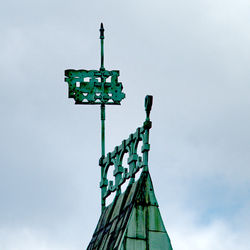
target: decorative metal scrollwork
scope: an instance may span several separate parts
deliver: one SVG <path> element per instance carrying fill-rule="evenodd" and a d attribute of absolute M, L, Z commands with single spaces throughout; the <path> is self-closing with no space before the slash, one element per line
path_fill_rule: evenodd
<path fill-rule="evenodd" d="M 121 100 L 125 98 L 125 94 L 122 91 L 123 87 L 121 82 L 118 82 L 119 71 L 117 70 L 107 71 L 109 70 L 75 70 L 69 69 L 64 71 L 66 76 L 65 80 L 68 84 L 69 98 L 74 98 L 76 104 L 107 104 L 120 105 Z"/>
<path fill-rule="evenodd" d="M 100 159 L 100 165 L 102 169 L 102 175 L 100 185 L 102 192 L 102 205 L 105 206 L 105 201 L 108 196 L 113 192 L 117 192 L 117 195 L 121 193 L 121 187 L 126 181 L 126 180 L 130 179 L 130 183 L 134 183 L 136 172 L 137 174 L 141 168 L 144 171 L 148 171 L 148 153 L 150 149 L 149 138 L 149 131 L 151 127 L 151 122 L 149 118 L 152 104 L 152 96 L 146 96 L 145 101 L 146 119 L 142 127 L 137 128 L 136 132 L 130 135 L 128 139 L 122 141 L 121 145 L 115 147 L 115 148 L 112 152 L 108 153 L 106 157 Z M 114 170 L 113 174 L 115 181 L 108 181 L 107 176 L 110 166 L 114 166 Z M 124 155 L 128 153 L 128 164 L 129 168 L 124 167 L 123 163 Z M 141 150 L 142 156 L 140 156 L 138 150 L 138 146 L 140 142 L 142 142 L 142 146 Z"/>

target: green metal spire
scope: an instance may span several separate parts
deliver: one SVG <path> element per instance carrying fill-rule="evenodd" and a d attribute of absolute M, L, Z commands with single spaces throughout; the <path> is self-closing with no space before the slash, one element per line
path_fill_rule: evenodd
<path fill-rule="evenodd" d="M 103 102 L 101 105 L 101 154 L 103 158 L 105 155 L 105 105 Z M 101 23 L 100 30 L 101 49 L 101 64 L 100 71 L 105 71 L 104 64 L 104 30 L 103 23 Z"/>
<path fill-rule="evenodd" d="M 125 95 L 122 91 L 123 88 L 122 83 L 118 81 L 119 71 L 115 70 L 109 71 L 104 68 L 104 28 L 101 22 L 100 31 L 101 53 L 101 65 L 99 70 L 83 70 L 85 69 L 76 70 L 70 69 L 65 71 L 65 80 L 68 84 L 69 88 L 69 98 L 73 98 L 75 100 L 75 104 L 99 104 L 101 113 L 101 157 L 99 163 L 101 170 L 101 180 L 100 184 L 101 192 L 101 202 L 102 210 L 104 210 L 106 203 L 106 199 L 112 192 L 116 192 L 116 196 L 121 193 L 121 187 L 129 178 L 130 184 L 134 183 L 136 173 L 142 168 L 144 172 L 148 172 L 148 152 L 150 148 L 149 141 L 149 131 L 151 127 L 150 114 L 153 98 L 152 96 L 146 96 L 145 101 L 146 118 L 142 127 L 137 128 L 136 132 L 130 135 L 129 138 L 123 141 L 120 146 L 115 147 L 114 151 L 105 155 L 105 105 L 120 105 L 120 103 L 125 97 Z M 114 173 L 113 173 L 116 182 L 108 181 L 107 174 L 111 165 L 114 165 Z M 125 154 L 128 154 L 128 162 L 129 168 L 124 167 L 123 160 Z M 142 146 L 141 150 L 142 156 L 139 155 L 138 150 L 139 141 L 142 141 Z"/>
<path fill-rule="evenodd" d="M 76 105 L 88 104 L 92 105 L 96 104 L 100 105 L 101 111 L 101 159 L 105 158 L 105 105 L 120 105 L 121 101 L 125 98 L 125 94 L 122 92 L 123 88 L 122 83 L 118 81 L 119 74 L 119 70 L 113 70 L 109 71 L 104 69 L 104 30 L 103 23 L 101 23 L 100 30 L 101 54 L 101 65 L 99 70 L 84 70 L 86 69 L 75 70 L 71 69 L 65 70 L 65 80 L 68 84 L 68 97 L 74 99 Z M 103 168 L 101 168 L 101 180 L 103 177 Z"/>

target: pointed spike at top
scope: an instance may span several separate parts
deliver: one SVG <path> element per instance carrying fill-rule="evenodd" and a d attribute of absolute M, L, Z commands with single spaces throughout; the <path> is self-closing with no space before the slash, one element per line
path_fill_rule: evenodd
<path fill-rule="evenodd" d="M 153 101 L 153 96 L 151 95 L 147 95 L 145 98 L 145 104 L 146 118 L 149 119 L 150 113 L 152 107 Z"/>
<path fill-rule="evenodd" d="M 100 70 L 103 71 L 105 70 L 104 65 L 104 30 L 103 23 L 101 23 L 100 28 L 100 33 L 101 49 L 101 65 Z"/>
<path fill-rule="evenodd" d="M 103 23 L 101 23 L 100 28 L 100 39 L 104 39 L 104 28 Z"/>

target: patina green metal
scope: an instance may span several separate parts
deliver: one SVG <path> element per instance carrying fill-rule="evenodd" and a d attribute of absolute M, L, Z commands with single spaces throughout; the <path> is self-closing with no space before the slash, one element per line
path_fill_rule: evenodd
<path fill-rule="evenodd" d="M 100 164 L 102 171 L 102 176 L 100 184 L 101 191 L 102 197 L 102 211 L 105 207 L 106 199 L 112 192 L 116 192 L 118 196 L 121 192 L 121 188 L 122 184 L 124 184 L 126 180 L 130 179 L 130 184 L 134 183 L 136 173 L 142 168 L 144 172 L 148 171 L 148 153 L 150 149 L 149 138 L 149 131 L 152 125 L 150 119 L 150 113 L 153 101 L 153 97 L 148 95 L 145 99 L 145 103 L 146 119 L 142 127 L 137 128 L 136 132 L 130 135 L 128 139 L 122 141 L 121 145 L 115 147 L 114 151 L 108 153 L 106 157 L 100 159 Z M 111 166 L 114 166 L 114 170 L 113 174 L 116 182 L 110 181 L 107 178 L 108 171 Z M 128 154 L 128 161 L 129 169 L 124 167 L 123 160 L 125 154 Z M 140 141 L 142 141 L 142 146 L 141 151 L 143 157 L 139 156 L 138 147 Z"/>
<path fill-rule="evenodd" d="M 124 192 L 115 197 L 112 203 L 105 207 L 101 215 L 91 240 L 86 250 L 108 250 L 112 249 L 117 250 L 156 250 L 160 249 L 169 250 L 173 250 L 171 244 L 168 234 L 160 214 L 159 207 L 154 191 L 153 184 L 148 170 L 141 173 L 141 174 L 139 179 L 132 184 L 129 185 Z"/>
<path fill-rule="evenodd" d="M 99 69 L 101 70 L 75 70 L 69 69 L 65 71 L 65 76 L 66 76 L 65 80 L 68 84 L 69 89 L 68 90 L 68 97 L 74 99 L 76 104 L 93 104 L 116 105 L 120 105 L 120 102 L 125 98 L 125 94 L 122 91 L 123 87 L 121 82 L 118 82 L 119 70 L 114 70 L 110 71 Z"/>
<path fill-rule="evenodd" d="M 75 99 L 75 104 L 80 105 L 88 104 L 93 105 L 100 105 L 101 109 L 101 155 L 103 159 L 105 156 L 105 105 L 120 105 L 121 101 L 125 98 L 125 94 L 122 92 L 123 88 L 122 83 L 118 81 L 119 74 L 119 70 L 110 70 L 112 71 L 105 70 L 104 63 L 104 28 L 101 22 L 100 32 L 101 52 L 101 65 L 99 70 L 86 70 L 82 69 L 78 70 L 71 69 L 65 70 L 65 80 L 68 84 L 68 97 Z M 103 168 L 101 174 L 103 177 Z"/>
<path fill-rule="evenodd" d="M 128 249 L 130 250 L 161 249 L 172 250 L 171 243 L 160 214 L 157 201 L 154 193 L 152 181 L 148 169 L 148 156 L 150 148 L 149 139 L 149 132 L 152 126 L 150 119 L 150 114 L 153 101 L 153 97 L 148 94 L 145 98 L 145 106 L 146 118 L 142 126 L 137 128 L 135 132 L 133 133 L 111 152 L 105 155 L 105 105 L 120 105 L 120 102 L 126 97 L 122 91 L 123 87 L 121 82 L 118 81 L 119 70 L 106 71 L 104 65 L 104 28 L 102 23 L 100 29 L 101 53 L 101 65 L 99 70 L 72 70 L 74 69 L 65 70 L 65 80 L 68 84 L 69 90 L 69 98 L 73 98 L 76 104 L 81 104 L 100 105 L 101 117 L 101 156 L 99 163 L 101 170 L 101 179 L 100 183 L 101 193 L 101 202 L 102 212 L 95 231 L 87 249 L 90 250 L 107 250 L 111 249 L 122 250 Z M 110 204 L 106 207 L 106 200 L 112 193 L 116 193 L 115 197 Z M 114 182 L 108 178 L 111 168 L 114 168 L 113 175 Z M 125 182 L 129 183 L 124 192 L 120 191 Z M 125 156 L 128 156 L 127 166 L 125 162 Z M 141 173 L 139 178 L 136 182 L 135 177 L 139 176 L 140 169 Z"/>
<path fill-rule="evenodd" d="M 100 33 L 101 49 L 101 65 L 100 70 L 103 71 L 105 70 L 104 65 L 104 30 L 103 23 L 101 23 L 100 29 Z"/>
<path fill-rule="evenodd" d="M 118 70 L 107 71 L 104 67 L 104 28 L 101 22 L 100 32 L 101 50 L 101 63 L 100 70 L 83 70 L 85 69 L 75 70 L 71 69 L 65 70 L 65 80 L 68 84 L 68 97 L 74 99 L 76 104 L 92 104 L 115 105 L 120 105 L 120 102 L 125 98 L 125 94 L 122 91 L 123 87 L 121 82 L 118 81 L 119 74 Z"/>

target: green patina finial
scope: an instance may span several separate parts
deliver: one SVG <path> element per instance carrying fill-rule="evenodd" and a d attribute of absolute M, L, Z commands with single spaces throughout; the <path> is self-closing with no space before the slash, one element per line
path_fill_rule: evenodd
<path fill-rule="evenodd" d="M 151 127 L 150 114 L 153 98 L 152 96 L 146 96 L 145 101 L 146 120 L 141 127 L 137 128 L 136 132 L 130 135 L 127 139 L 123 141 L 121 145 L 116 147 L 114 151 L 105 155 L 105 109 L 106 105 L 120 105 L 121 101 L 125 98 L 125 94 L 122 92 L 123 88 L 122 83 L 118 81 L 119 71 L 115 70 L 109 71 L 104 69 L 104 28 L 101 22 L 100 29 L 101 53 L 101 65 L 100 70 L 83 70 L 85 69 L 75 70 L 71 69 L 65 70 L 65 80 L 68 84 L 69 88 L 69 98 L 73 98 L 75 100 L 75 104 L 99 104 L 101 107 L 101 157 L 100 161 L 101 171 L 101 180 L 100 184 L 101 190 L 101 195 L 102 209 L 105 209 L 106 199 L 112 192 L 116 192 L 117 196 L 121 191 L 121 186 L 130 178 L 130 183 L 134 183 L 136 174 L 142 168 L 144 172 L 148 172 L 148 153 L 150 148 L 149 141 L 149 131 Z M 114 166 L 114 173 L 113 173 L 115 180 L 114 182 L 108 180 L 108 173 L 110 166 Z M 123 158 L 126 153 L 128 156 L 128 162 L 129 168 L 124 167 Z M 140 156 L 138 147 L 140 141 L 142 143 L 141 154 Z"/>
<path fill-rule="evenodd" d="M 84 70 L 86 69 L 75 70 L 71 69 L 65 70 L 65 80 L 68 84 L 68 94 L 69 98 L 73 98 L 75 100 L 75 104 L 85 104 L 90 105 L 97 104 L 101 106 L 101 159 L 105 159 L 105 105 L 120 105 L 122 100 L 125 98 L 125 94 L 122 92 L 123 88 L 122 83 L 118 81 L 119 74 L 119 70 L 105 70 L 104 65 L 104 27 L 102 22 L 100 28 L 101 54 L 101 66 L 99 70 Z M 104 173 L 104 169 L 102 166 L 101 171 L 101 178 L 103 178 Z"/>
<path fill-rule="evenodd" d="M 100 32 L 101 48 L 101 65 L 100 70 L 103 70 L 101 71 L 105 70 L 104 65 L 104 29 L 103 24 L 102 22 L 100 28 Z"/>
<path fill-rule="evenodd" d="M 101 23 L 100 28 L 100 39 L 104 39 L 104 28 L 103 23 Z"/>

